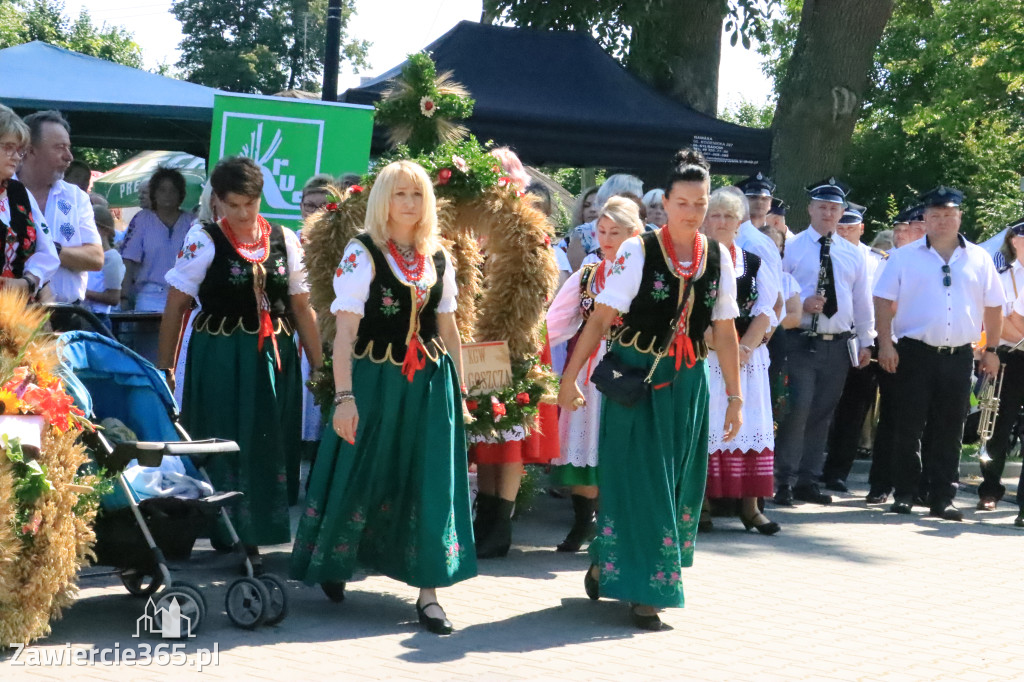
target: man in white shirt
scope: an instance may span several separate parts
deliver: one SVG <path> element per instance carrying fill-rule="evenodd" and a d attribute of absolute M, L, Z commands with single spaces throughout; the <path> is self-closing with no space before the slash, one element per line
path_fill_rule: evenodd
<path fill-rule="evenodd" d="M 878 389 L 877 366 L 872 363 L 862 368 L 852 366 L 848 372 L 842 394 L 833 416 L 833 424 L 828 441 L 828 454 L 823 471 L 823 478 L 826 489 L 841 492 L 848 492 L 846 481 L 857 454 L 861 431 L 867 415 L 876 398 Z M 864 231 L 864 214 L 867 208 L 848 201 L 847 207 L 837 227 L 836 234 L 858 248 L 865 255 L 869 282 L 874 283 L 877 267 L 887 256 L 884 251 L 870 247 L 860 241 Z"/>
<path fill-rule="evenodd" d="M 997 353 L 1004 366 L 1004 374 L 998 414 L 993 427 L 992 436 L 986 444 L 986 451 L 989 459 L 980 461 L 983 480 L 978 490 L 980 499 L 977 508 L 981 510 L 994 510 L 998 501 L 1004 496 L 1005 488 L 1001 482 L 1012 430 L 1016 424 L 1018 415 L 1024 404 L 1024 351 L 1017 346 L 1024 338 L 1024 325 L 1019 314 L 1013 315 L 1014 309 L 1021 306 L 1020 301 L 1024 301 L 1024 217 L 1008 227 L 1015 258 L 1012 262 L 1001 269 L 1000 278 L 1007 299 L 1003 312 L 1003 325 Z"/>
<path fill-rule="evenodd" d="M 79 188 L 62 180 L 63 173 L 73 159 L 70 149 L 70 127 L 61 114 L 55 111 L 40 111 L 24 118 L 30 130 L 30 146 L 19 170 L 18 178 L 35 198 L 45 217 L 62 265 L 48 284 L 55 301 L 65 303 L 80 303 L 85 299 L 87 272 L 102 270 L 104 255 L 89 196 Z"/>
<path fill-rule="evenodd" d="M 988 338 L 1000 339 L 1005 295 L 992 259 L 984 249 L 965 240 L 959 233 L 963 192 L 942 185 L 922 196 L 927 237 L 893 251 L 874 290 L 879 342 L 878 360 L 883 370 L 896 374 L 895 501 L 890 511 L 910 515 L 922 468 L 921 438 L 929 438 L 929 514 L 947 520 L 962 521 L 963 514 L 953 503 L 959 480 L 959 462 L 964 424 L 968 412 L 974 359 L 971 344 L 979 340 L 984 326 Z M 981 358 L 981 371 L 995 377 L 1000 363 L 995 346 L 987 346 Z"/>
<path fill-rule="evenodd" d="M 735 185 L 746 197 L 750 216 L 740 225 L 735 242 L 737 246 L 759 257 L 764 265 L 769 268 L 777 285 L 781 285 L 782 261 L 778 247 L 772 238 L 760 231 L 766 224 L 768 213 L 772 206 L 773 198 L 772 194 L 776 187 L 772 180 L 759 172 Z M 781 299 L 776 307 L 776 317 L 781 317 Z M 781 291 L 781 286 L 777 286 L 776 290 Z"/>
<path fill-rule="evenodd" d="M 859 342 L 856 365 L 862 367 L 868 363 L 874 334 L 874 323 L 866 261 L 862 252 L 850 243 L 833 235 L 843 214 L 848 188 L 834 178 L 808 186 L 811 226 L 787 243 L 782 268 L 794 277 L 800 285 L 803 314 L 799 327 L 787 331 L 790 413 L 780 422 L 776 438 L 776 504 L 792 506 L 794 499 L 819 504 L 831 504 L 831 497 L 821 492 L 818 485 L 823 469 L 825 444 L 833 412 L 840 398 L 851 360 L 849 341 L 855 337 Z"/>

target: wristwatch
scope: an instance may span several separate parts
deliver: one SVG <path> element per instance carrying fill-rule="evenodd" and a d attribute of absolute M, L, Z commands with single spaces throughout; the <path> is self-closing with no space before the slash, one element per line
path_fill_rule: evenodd
<path fill-rule="evenodd" d="M 985 353 L 997 353 L 997 348 L 993 346 L 987 346 L 983 349 Z"/>

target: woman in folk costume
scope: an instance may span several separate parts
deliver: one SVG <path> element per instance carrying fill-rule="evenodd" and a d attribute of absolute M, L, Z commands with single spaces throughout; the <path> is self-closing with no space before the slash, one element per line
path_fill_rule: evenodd
<path fill-rule="evenodd" d="M 744 403 L 744 422 L 738 433 L 727 443 L 723 439 L 722 423 L 729 404 L 723 371 L 716 350 L 710 350 L 708 358 L 710 377 L 710 423 L 707 498 L 741 498 L 740 519 L 747 530 L 755 528 L 762 534 L 773 535 L 780 530 L 779 525 L 765 517 L 758 507 L 758 498 L 773 496 L 774 428 L 768 370 L 770 357 L 764 339 L 774 320 L 772 305 L 777 299 L 776 285 L 757 256 L 736 247 L 735 240 L 745 212 L 744 197 L 730 188 L 723 188 L 711 194 L 706 224 L 706 235 L 726 247 L 735 271 L 739 314 L 735 322 L 739 338 L 740 382 Z"/>
<path fill-rule="evenodd" d="M 241 490 L 245 497 L 229 511 L 258 572 L 262 570 L 257 547 L 291 541 L 287 491 L 297 487 L 300 440 L 301 374 L 293 334 L 297 330 L 305 347 L 316 350 L 314 365 L 321 362 L 315 316 L 310 306 L 301 246 L 293 231 L 272 225 L 259 215 L 264 175 L 257 164 L 244 156 L 220 160 L 209 177 L 221 216 L 217 223 L 206 223 L 190 228 L 175 264 L 165 277 L 170 287 L 160 329 L 158 363 L 172 385 L 174 376 L 174 355 L 184 315 L 197 298 L 203 310 L 191 318 L 193 332 L 188 346 L 181 420 L 194 438 L 218 437 L 238 442 L 240 456 L 212 458 L 208 470 L 217 490 Z"/>
<path fill-rule="evenodd" d="M 598 500 L 597 474 L 601 395 L 589 378 L 592 371 L 605 355 L 605 346 L 602 342 L 588 361 L 583 387 L 586 407 L 575 411 L 562 411 L 559 418 L 560 456 L 552 461 L 552 484 L 571 488 L 575 521 L 568 535 L 557 547 L 558 552 L 578 552 L 583 543 L 593 538 Z M 586 265 L 569 277 L 556 296 L 547 313 L 547 327 L 550 340 L 554 345 L 569 340 L 578 333 L 592 312 L 595 299 L 603 290 L 608 276 L 624 263 L 616 264 L 616 255 L 620 245 L 627 239 L 640 233 L 643 227 L 636 203 L 624 197 L 612 197 L 605 204 L 597 219 L 596 233 L 604 260 Z"/>
<path fill-rule="evenodd" d="M 731 440 L 741 427 L 741 405 L 735 295 L 735 277 L 727 250 L 698 232 L 708 207 L 710 182 L 709 167 L 701 154 L 687 149 L 677 154 L 665 187 L 666 226 L 625 241 L 616 255 L 623 267 L 610 274 L 565 370 L 558 401 L 563 410 L 573 411 L 586 402 L 575 380 L 620 314 L 623 321 L 603 362 L 617 370 L 607 373 L 616 380 L 636 374 L 650 379 L 646 393 L 629 407 L 611 382 L 603 399 L 599 446 L 601 504 L 596 537 L 589 550 L 593 564 L 585 576 L 585 589 L 591 600 L 604 596 L 631 602 L 630 616 L 635 626 L 647 630 L 660 630 L 659 608 L 684 606 L 682 569 L 691 566 L 707 472 L 708 418 L 708 374 L 704 333 L 710 325 L 726 384 L 729 406 L 724 417 L 723 440 Z"/>
<path fill-rule="evenodd" d="M 335 299 L 331 307 L 338 323 L 332 358 L 336 391 L 333 416 L 321 439 L 292 556 L 291 576 L 310 584 L 320 583 L 330 599 L 342 601 L 344 586 L 359 564 L 419 589 L 417 612 L 421 624 L 432 633 L 448 634 L 453 628 L 439 604 L 435 590 L 477 575 L 471 520 L 464 421 L 464 393 L 460 390 L 461 346 L 455 319 L 457 287 L 450 255 L 439 245 L 435 196 L 426 171 L 411 161 L 399 161 L 384 167 L 370 190 L 364 232 L 350 241 L 334 276 Z"/>

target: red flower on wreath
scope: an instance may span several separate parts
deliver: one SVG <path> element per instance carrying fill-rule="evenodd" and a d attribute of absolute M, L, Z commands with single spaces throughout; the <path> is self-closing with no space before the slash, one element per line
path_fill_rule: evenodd
<path fill-rule="evenodd" d="M 338 210 L 338 203 L 334 202 L 329 202 L 325 205 L 325 209 L 328 211 L 334 211 Z"/>
<path fill-rule="evenodd" d="M 352 185 L 349 189 L 350 193 L 362 193 L 364 190 L 363 186 L 357 185 Z"/>
<path fill-rule="evenodd" d="M 511 179 L 505 176 L 503 176 L 498 179 L 497 184 L 498 187 L 506 187 L 511 183 Z"/>
<path fill-rule="evenodd" d="M 438 176 L 438 183 L 441 185 L 446 185 L 450 180 L 452 175 L 452 171 L 448 168 L 444 168 L 439 171 Z"/>
<path fill-rule="evenodd" d="M 528 393 L 524 392 L 520 392 L 515 396 L 515 400 L 518 405 L 524 406 L 530 404 L 530 397 Z"/>
<path fill-rule="evenodd" d="M 479 403 L 475 400 L 466 400 L 466 407 L 471 411 L 475 411 L 479 407 Z"/>

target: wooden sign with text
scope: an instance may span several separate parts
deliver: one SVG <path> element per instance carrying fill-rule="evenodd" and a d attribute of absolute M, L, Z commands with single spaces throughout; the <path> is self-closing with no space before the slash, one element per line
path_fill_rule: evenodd
<path fill-rule="evenodd" d="M 463 380 L 470 394 L 491 393 L 510 385 L 512 381 L 510 359 L 507 341 L 472 343 L 462 345 L 463 372 Z"/>

